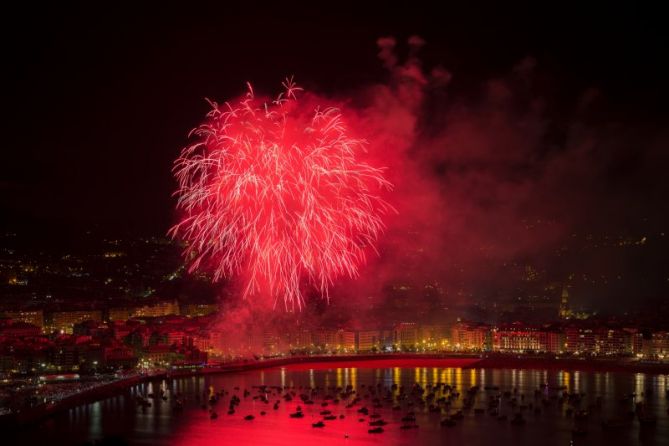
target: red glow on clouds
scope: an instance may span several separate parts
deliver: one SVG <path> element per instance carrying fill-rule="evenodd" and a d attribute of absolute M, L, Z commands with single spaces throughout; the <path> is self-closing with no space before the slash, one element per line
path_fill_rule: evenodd
<path fill-rule="evenodd" d="M 257 314 L 273 308 L 258 298 L 285 299 L 288 305 L 301 304 L 309 285 L 332 297 L 341 315 L 350 307 L 351 326 L 363 326 L 363 318 L 403 321 L 403 310 L 393 303 L 405 298 L 427 315 L 435 301 L 459 303 L 472 297 L 513 294 L 524 267 L 531 264 L 547 281 L 560 283 L 573 268 L 573 260 L 561 253 L 578 227 L 602 226 L 602 215 L 613 222 L 627 217 L 619 202 L 627 199 L 628 188 L 619 195 L 601 192 L 610 172 L 626 162 L 630 147 L 635 147 L 636 132 L 624 135 L 590 123 L 602 100 L 590 90 L 563 116 L 561 95 L 538 82 L 549 74 L 531 56 L 492 78 L 467 87 L 468 83 L 440 66 L 424 67 L 419 54 L 425 42 L 416 36 L 403 43 L 389 37 L 378 39 L 379 57 L 387 70 L 387 80 L 326 96 L 301 93 L 296 100 L 289 94 L 278 103 L 249 96 L 215 108 L 198 131 L 200 145 L 186 149 L 176 166 L 179 177 L 182 221 L 173 232 L 190 242 L 187 255 L 192 267 L 213 271 L 220 277 L 235 276 L 252 299 L 226 304 L 255 307 L 225 312 L 221 327 L 257 325 Z M 245 172 L 249 167 L 237 159 L 230 172 L 218 167 L 227 129 L 257 142 L 264 138 L 285 148 L 286 161 L 299 152 L 290 142 L 302 148 L 317 140 L 315 133 L 305 134 L 307 128 L 329 129 L 333 141 L 352 141 L 352 157 L 343 156 L 343 147 L 336 146 L 316 164 L 307 165 L 301 157 L 282 166 L 288 177 L 316 172 L 330 192 L 293 183 L 277 194 L 278 201 L 244 188 L 232 194 L 232 183 L 222 183 L 222 176 Z M 645 152 L 642 168 L 653 172 L 665 159 L 660 144 Z M 310 125 L 319 106 L 322 113 L 329 109 L 339 126 L 330 129 L 324 120 L 316 127 Z M 284 217 L 296 210 L 310 216 L 307 220 L 285 220 L 277 225 L 249 224 Z M 229 153 L 260 154 L 239 144 L 229 146 Z M 254 179 L 277 179 L 269 164 Z M 263 182 L 262 194 L 279 192 L 278 183 Z M 308 214 L 305 203 L 315 199 L 325 205 Z M 272 139 L 276 127 L 288 130 L 283 140 Z M 351 194 L 352 202 L 332 198 L 342 191 Z M 334 168 L 341 156 L 348 163 L 345 171 Z M 389 212 L 379 195 L 387 199 L 398 212 Z M 391 197 L 382 196 L 389 182 L 393 185 Z M 613 260 L 599 257 L 596 264 L 608 264 Z M 263 228 L 275 228 L 275 233 L 262 232 Z M 226 184 L 219 195 L 216 185 Z M 384 237 L 378 237 L 383 222 Z"/>
<path fill-rule="evenodd" d="M 175 173 L 179 183 L 178 205 L 183 214 L 182 219 L 170 232 L 188 242 L 183 256 L 189 261 L 191 271 L 202 268 L 213 272 L 214 280 L 240 276 L 244 283 L 244 295 L 283 300 L 287 309 L 300 308 L 304 300 L 302 290 L 306 282 L 326 297 L 335 277 L 343 276 L 354 277 L 384 225 L 380 217 L 391 208 L 377 194 L 392 187 L 382 174 L 382 170 L 358 160 L 365 143 L 351 135 L 338 108 L 324 106 L 314 96 L 296 97 L 301 89 L 288 80 L 284 85 L 286 91 L 273 101 L 256 98 L 249 85 L 249 94 L 238 100 L 220 106 L 214 102 L 205 122 L 192 132 L 199 140 L 184 150 L 175 164 Z"/>

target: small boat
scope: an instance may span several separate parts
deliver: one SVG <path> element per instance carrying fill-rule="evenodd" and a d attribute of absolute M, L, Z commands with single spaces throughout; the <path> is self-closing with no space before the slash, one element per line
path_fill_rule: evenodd
<path fill-rule="evenodd" d="M 639 416 L 639 422 L 641 427 L 655 427 L 655 426 L 657 422 L 657 418 L 654 416 Z"/>
<path fill-rule="evenodd" d="M 525 424 L 525 420 L 522 416 L 522 415 L 518 413 L 519 414 L 514 415 L 510 423 L 513 425 L 517 425 L 518 426 L 523 425 Z"/>
<path fill-rule="evenodd" d="M 379 434 L 384 432 L 384 429 L 381 427 L 375 427 L 377 428 L 370 429 L 369 428 L 368 433 L 373 434 Z"/>
<path fill-rule="evenodd" d="M 418 427 L 418 425 L 414 424 L 406 424 L 401 426 L 400 425 L 400 429 L 405 430 L 413 429 L 417 429 Z"/>
<path fill-rule="evenodd" d="M 249 421 L 251 421 L 255 419 L 255 416 L 253 415 L 248 415 L 244 417 L 244 420 Z"/>
<path fill-rule="evenodd" d="M 324 415 L 324 420 L 336 420 L 337 418 L 337 416 L 335 415 L 326 415 L 325 417 Z"/>
<path fill-rule="evenodd" d="M 441 426 L 448 427 L 453 427 L 457 425 L 456 421 L 451 418 L 445 418 L 440 422 Z"/>
<path fill-rule="evenodd" d="M 296 411 L 298 412 L 291 413 L 289 416 L 292 418 L 303 418 L 304 416 L 304 414 L 300 411 Z"/>
<path fill-rule="evenodd" d="M 377 420 L 376 420 L 369 423 L 370 426 L 383 426 L 387 424 L 388 423 L 381 419 Z"/>
<path fill-rule="evenodd" d="M 605 430 L 614 430 L 628 428 L 632 426 L 632 421 L 628 419 L 618 418 L 614 418 L 602 421 L 602 428 Z"/>
<path fill-rule="evenodd" d="M 579 427 L 578 428 L 574 428 L 572 431 L 572 435 L 578 437 L 586 436 L 587 435 L 587 431 L 585 428 Z"/>
<path fill-rule="evenodd" d="M 321 428 L 325 427 L 325 423 L 323 421 L 319 421 L 317 422 L 312 424 L 312 427 L 315 428 Z"/>
<path fill-rule="evenodd" d="M 416 420 L 415 416 L 411 415 L 407 415 L 407 416 L 401 418 L 401 421 L 405 423 L 413 422 L 417 421 Z"/>
<path fill-rule="evenodd" d="M 152 407 L 152 405 L 148 400 L 147 398 L 138 396 L 136 399 L 137 404 L 141 407 L 144 408 Z"/>
<path fill-rule="evenodd" d="M 574 414 L 574 418 L 577 420 L 584 421 L 582 420 L 587 420 L 589 414 L 587 411 L 583 410 L 579 410 Z"/>
<path fill-rule="evenodd" d="M 331 411 L 329 410 L 324 410 L 320 412 L 320 415 L 330 415 L 331 413 Z"/>

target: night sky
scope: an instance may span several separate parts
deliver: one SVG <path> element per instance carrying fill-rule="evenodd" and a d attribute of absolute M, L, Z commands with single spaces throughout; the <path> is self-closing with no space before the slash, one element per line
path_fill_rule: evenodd
<path fill-rule="evenodd" d="M 558 239 L 563 240 L 573 232 L 656 239 L 669 230 L 666 205 L 667 117 L 669 65 L 667 61 L 668 34 L 659 11 L 608 5 L 586 9 L 559 2 L 553 10 L 522 7 L 430 7 L 411 1 L 410 6 L 390 8 L 391 1 L 361 10 L 361 2 L 331 4 L 319 10 L 284 4 L 275 7 L 195 6 L 190 3 L 179 6 L 153 5 L 27 6 L 6 14 L 2 28 L 3 156 L 0 184 L 4 223 L 7 228 L 56 236 L 64 229 L 98 227 L 108 232 L 163 235 L 174 220 L 172 162 L 186 143 L 188 131 L 199 123 L 208 109 L 205 97 L 220 101 L 239 95 L 250 80 L 258 91 L 274 93 L 284 77 L 293 74 L 299 83 L 324 96 L 350 97 L 372 85 L 388 82 L 389 74 L 378 57 L 377 38 L 395 36 L 400 57 L 408 50 L 400 43 L 417 34 L 427 42 L 418 55 L 426 72 L 441 66 L 452 75 L 447 94 L 436 93 L 424 104 L 422 130 L 426 135 L 440 134 L 459 107 L 474 116 L 488 112 L 491 98 L 482 99 L 483 91 L 507 92 L 509 72 L 520 78 L 531 69 L 532 86 L 519 93 L 510 87 L 515 99 L 506 116 L 528 116 L 523 110 L 542 103 L 541 134 L 532 140 L 530 167 L 516 162 L 500 176 L 493 165 L 494 178 L 546 176 L 546 171 L 532 167 L 567 146 L 577 114 L 580 135 L 595 135 L 597 151 L 562 160 L 577 171 L 560 170 L 542 196 L 514 204 L 513 222 L 569 215 Z M 463 169 L 456 158 L 469 157 L 469 152 L 447 152 L 432 144 L 420 161 L 446 194 L 454 172 Z M 667 239 L 643 260 L 643 268 L 660 268 Z M 478 206 L 473 221 L 480 221 L 484 208 L 494 220 L 495 201 Z M 657 291 L 666 272 L 655 273 L 646 294 Z M 595 96 L 598 102 L 581 116 L 578 108 Z M 487 156 L 473 156 L 468 166 L 490 163 Z M 545 249 L 554 250 L 559 243 L 552 239 Z M 536 255 L 523 249 L 511 256 Z M 447 111 L 440 101 L 458 104 Z M 478 261 L 469 257 L 458 264 Z"/>

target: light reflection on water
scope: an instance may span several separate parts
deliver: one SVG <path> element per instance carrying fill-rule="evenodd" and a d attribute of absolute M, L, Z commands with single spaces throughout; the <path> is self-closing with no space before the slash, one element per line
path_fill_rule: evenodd
<path fill-rule="evenodd" d="M 22 433 L 22 444 L 47 443 L 51 445 L 79 444 L 112 436 L 124 438 L 130 444 L 159 445 L 196 445 L 207 446 L 222 444 L 248 445 L 253 444 L 294 445 L 308 442 L 324 446 L 332 444 L 435 445 L 449 444 L 466 445 L 486 444 L 543 445 L 597 444 L 618 445 L 669 445 L 669 423 L 667 390 L 669 382 L 666 375 L 624 374 L 617 373 L 507 369 L 474 369 L 423 367 L 364 368 L 354 367 L 328 369 L 327 366 L 302 369 L 290 367 L 203 377 L 192 377 L 137 385 L 125 394 L 75 408 L 34 429 Z M 528 401 L 541 402 L 533 398 L 536 389 L 543 398 L 556 394 L 562 386 L 570 392 L 586 394 L 581 408 L 586 408 L 601 395 L 603 401 L 601 409 L 591 408 L 586 437 L 572 437 L 573 422 L 556 403 L 539 414 L 526 411 L 527 424 L 522 427 L 512 426 L 491 416 L 469 414 L 454 428 L 440 427 L 440 415 L 416 408 L 418 429 L 402 432 L 400 419 L 407 411 L 392 411 L 389 404 L 379 411 L 388 423 L 382 435 L 367 434 L 367 422 L 359 423 L 356 408 L 346 409 L 344 403 L 328 406 L 336 415 L 345 414 L 345 419 L 326 422 L 324 429 L 313 429 L 311 423 L 320 420 L 321 400 L 315 397 L 316 405 L 304 406 L 305 418 L 292 420 L 288 415 L 299 402 L 297 397 L 292 403 L 282 402 L 277 410 L 255 399 L 253 385 L 286 386 L 306 387 L 352 386 L 362 397 L 370 386 L 379 383 L 390 390 L 393 384 L 410 388 L 415 382 L 424 387 L 438 382 L 453 384 L 462 394 L 471 386 L 479 386 L 480 390 L 475 407 L 482 407 L 492 390 L 483 390 L 487 386 L 499 386 L 501 391 L 516 389 Z M 649 413 L 658 418 L 654 429 L 641 429 L 635 420 L 633 427 L 617 432 L 605 432 L 600 425 L 602 420 L 632 410 L 638 401 L 643 401 Z M 220 417 L 212 421 L 207 411 L 200 408 L 206 397 L 222 389 L 238 394 L 243 401 L 235 415 L 226 415 L 229 394 L 215 407 Z M 158 398 L 151 399 L 152 406 L 144 411 L 137 407 L 134 397 L 152 394 L 159 395 L 162 389 L 168 401 Z M 184 411 L 179 413 L 173 409 L 175 395 L 183 395 Z M 514 411 L 503 401 L 500 407 L 510 416 Z M 246 414 L 254 414 L 257 418 L 251 422 L 242 420 Z M 620 400 L 633 393 L 637 396 L 624 403 Z M 252 395 L 243 399 L 243 389 L 250 389 Z M 462 402 L 461 397 L 453 406 L 456 410 Z M 261 410 L 267 411 L 266 417 L 258 415 Z M 399 391 L 394 388 L 391 393 L 396 397 Z M 271 402 L 281 397 L 273 394 Z M 370 400 L 362 403 L 371 406 Z"/>

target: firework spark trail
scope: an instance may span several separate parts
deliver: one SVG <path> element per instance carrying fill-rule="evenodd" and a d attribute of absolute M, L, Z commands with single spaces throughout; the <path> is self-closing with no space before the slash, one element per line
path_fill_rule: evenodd
<path fill-rule="evenodd" d="M 306 283 L 317 288 L 323 297 L 328 298 L 328 289 L 335 278 L 342 275 L 357 276 L 359 265 L 364 262 L 367 248 L 372 248 L 383 226 L 381 217 L 392 208 L 376 194 L 384 189 L 391 189 L 391 184 L 382 176 L 382 170 L 356 160 L 356 153 L 364 149 L 364 141 L 349 137 L 339 110 L 335 108 L 314 109 L 298 101 L 296 95 L 302 90 L 287 79 L 284 93 L 269 104 L 254 97 L 252 87 L 242 100 L 220 106 L 214 102 L 205 122 L 190 133 L 199 140 L 184 149 L 175 163 L 174 171 L 178 182 L 178 207 L 183 213 L 182 220 L 170 230 L 171 235 L 188 241 L 183 255 L 190 261 L 190 270 L 212 269 L 214 280 L 241 275 L 245 281 L 244 297 L 263 293 L 277 300 L 282 298 L 287 309 L 302 306 L 304 302 L 301 287 Z"/>

